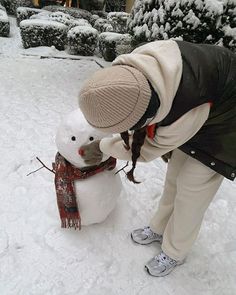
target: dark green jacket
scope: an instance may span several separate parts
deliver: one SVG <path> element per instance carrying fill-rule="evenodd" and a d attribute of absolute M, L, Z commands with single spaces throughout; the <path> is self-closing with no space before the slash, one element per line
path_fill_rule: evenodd
<path fill-rule="evenodd" d="M 236 54 L 224 48 L 218 46 L 202 44 L 194 44 L 182 41 L 176 41 L 180 49 L 183 63 L 183 69 L 182 78 L 171 109 L 166 118 L 158 125 L 166 126 L 172 123 L 184 114 L 193 108 L 210 101 L 212 105 L 209 117 L 203 126 L 196 135 L 183 145 L 179 149 L 191 156 L 230 180 L 234 180 L 236 173 Z"/>

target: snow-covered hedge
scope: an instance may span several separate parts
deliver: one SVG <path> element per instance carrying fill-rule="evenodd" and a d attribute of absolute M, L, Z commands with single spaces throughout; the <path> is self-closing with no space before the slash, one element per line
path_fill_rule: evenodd
<path fill-rule="evenodd" d="M 113 61 L 117 56 L 121 54 L 130 53 L 132 50 L 132 36 L 128 34 L 121 34 L 113 32 L 104 32 L 99 35 L 99 49 L 103 57 L 106 61 Z"/>
<path fill-rule="evenodd" d="M 69 15 L 75 18 L 82 18 L 88 20 L 89 22 L 92 16 L 92 14 L 91 13 L 87 11 L 82 9 L 76 8 L 71 7 L 71 8 L 54 5 L 50 5 L 52 6 L 47 6 L 43 7 L 43 10 L 46 10 L 51 12 L 55 12 L 59 11 Z"/>
<path fill-rule="evenodd" d="M 136 43 L 139 43 L 153 40 L 174 38 L 178 37 L 190 42 L 218 44 L 221 39 L 225 46 L 229 47 L 229 44 L 224 43 L 224 37 L 227 31 L 229 35 L 229 30 L 226 30 L 224 22 L 228 21 L 232 30 L 235 26 L 235 12 L 236 0 L 150 0 L 136 0 L 131 13 L 131 17 L 128 23 L 129 32 L 134 35 Z"/>
<path fill-rule="evenodd" d="M 224 0 L 224 8 L 223 13 L 221 19 L 221 25 L 222 37 L 219 41 L 223 46 L 227 47 L 236 53 L 236 0 Z"/>
<path fill-rule="evenodd" d="M 101 18 L 99 18 L 95 21 L 94 26 L 94 28 L 100 32 L 110 32 L 114 31 L 114 29 L 112 25 L 109 20 Z"/>
<path fill-rule="evenodd" d="M 49 17 L 50 19 L 64 24 L 70 28 L 78 26 L 91 26 L 88 20 L 82 18 L 78 19 L 75 18 L 69 15 L 62 12 L 54 12 L 49 15 Z"/>
<path fill-rule="evenodd" d="M 96 10 L 91 10 L 90 13 L 91 11 L 92 15 L 97 15 L 101 18 L 107 18 L 108 13 L 106 11 Z"/>
<path fill-rule="evenodd" d="M 89 22 L 85 19 L 76 19 L 73 17 L 69 15 L 62 12 L 52 12 L 39 10 L 41 11 L 39 14 L 31 16 L 30 19 L 39 19 L 44 20 L 55 21 L 63 24 L 67 26 L 68 28 L 68 30 L 74 27 L 79 26 L 91 26 Z"/>
<path fill-rule="evenodd" d="M 98 31 L 95 29 L 91 27 L 87 26 L 79 26 L 72 28 L 68 33 L 67 37 L 68 43 L 68 49 L 71 54 L 74 54 L 88 56 L 93 55 L 98 43 Z"/>
<path fill-rule="evenodd" d="M 10 25 L 7 13 L 6 14 L 6 10 L 1 4 L 0 6 L 0 36 L 3 37 L 8 37 L 10 33 Z"/>
<path fill-rule="evenodd" d="M 114 32 L 119 33 L 126 33 L 127 31 L 127 21 L 130 16 L 130 14 L 125 12 L 110 12 L 109 14 L 108 12 L 107 18 L 108 20 L 112 25 Z"/>
<path fill-rule="evenodd" d="M 40 9 L 25 7 L 18 7 L 16 11 L 17 21 L 18 27 L 19 25 L 19 23 L 23 20 L 29 19 L 32 15 L 38 14 L 43 11 Z"/>
<path fill-rule="evenodd" d="M 32 0 L 0 0 L 0 4 L 2 4 L 6 9 L 9 14 L 15 15 L 18 7 L 29 7 L 33 8 L 34 6 Z"/>
<path fill-rule="evenodd" d="M 67 32 L 67 26 L 61 23 L 53 21 L 45 20 L 37 20 L 31 19 L 29 20 L 23 20 L 20 24 L 21 35 L 24 48 L 34 47 L 41 46 L 53 46 L 60 50 L 64 50 L 66 42 Z"/>
<path fill-rule="evenodd" d="M 93 14 L 90 19 L 90 22 L 93 27 L 96 21 L 97 20 L 101 18 L 97 15 L 95 14 Z"/>

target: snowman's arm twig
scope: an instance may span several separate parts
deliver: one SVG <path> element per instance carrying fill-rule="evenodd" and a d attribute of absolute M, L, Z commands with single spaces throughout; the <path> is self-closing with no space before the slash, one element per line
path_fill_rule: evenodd
<path fill-rule="evenodd" d="M 122 171 L 126 174 L 127 173 L 123 170 L 129 165 L 129 161 L 127 161 L 126 165 L 120 169 L 115 173 L 115 175 L 119 173 L 121 171 Z"/>
<path fill-rule="evenodd" d="M 35 173 L 40 170 L 44 168 L 45 168 L 51 172 L 55 174 L 55 171 L 49 168 L 37 157 L 36 158 L 42 165 L 42 167 L 38 168 L 38 169 L 27 174 L 27 176 L 31 175 L 31 174 Z"/>
<path fill-rule="evenodd" d="M 43 166 L 39 168 L 38 169 L 27 174 L 26 176 L 28 176 L 34 173 L 35 173 L 40 170 L 44 168 Z"/>
<path fill-rule="evenodd" d="M 55 174 L 55 171 L 49 168 L 37 157 L 35 158 L 44 166 L 41 168 L 45 168 L 51 172 Z"/>

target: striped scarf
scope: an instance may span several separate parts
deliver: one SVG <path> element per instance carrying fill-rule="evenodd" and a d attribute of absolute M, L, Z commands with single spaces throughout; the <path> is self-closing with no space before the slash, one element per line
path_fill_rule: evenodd
<path fill-rule="evenodd" d="M 55 163 L 52 164 L 55 172 L 55 188 L 57 197 L 57 201 L 61 223 L 62 228 L 77 228 L 81 229 L 81 218 L 78 206 L 78 200 L 76 200 L 76 195 L 74 183 L 75 180 L 82 180 L 97 174 L 106 170 L 111 170 L 115 168 L 116 164 L 116 159 L 111 157 L 97 166 L 89 167 L 85 171 L 75 167 L 71 164 L 59 153 L 57 153 L 55 159 Z"/>

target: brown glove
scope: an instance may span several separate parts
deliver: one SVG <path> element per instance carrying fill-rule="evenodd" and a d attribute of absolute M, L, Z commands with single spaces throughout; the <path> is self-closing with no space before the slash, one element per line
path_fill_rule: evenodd
<path fill-rule="evenodd" d="M 100 140 L 96 140 L 89 144 L 81 146 L 80 149 L 81 153 L 80 153 L 84 161 L 87 165 L 92 166 L 100 164 L 102 162 L 103 154 L 100 149 L 99 146 Z"/>
<path fill-rule="evenodd" d="M 169 152 L 161 156 L 162 160 L 166 163 L 168 163 L 172 155 L 172 151 Z"/>

